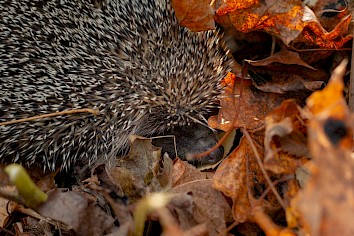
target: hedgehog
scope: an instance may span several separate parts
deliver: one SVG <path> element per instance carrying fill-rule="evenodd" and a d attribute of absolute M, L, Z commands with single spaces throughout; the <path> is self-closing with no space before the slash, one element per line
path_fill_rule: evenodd
<path fill-rule="evenodd" d="M 117 0 L 103 1 L 100 7 L 84 0 L 0 0 L 0 122 L 4 122 L 59 112 L 89 108 L 99 112 L 98 114 L 82 113 L 50 117 L 0 126 L 0 161 L 5 162 L 19 162 L 28 166 L 37 165 L 46 170 L 67 170 L 79 162 L 91 166 L 99 162 L 112 160 L 122 153 L 126 152 L 128 136 L 132 134 L 149 136 L 165 132 L 179 126 L 187 126 L 191 124 L 205 124 L 207 114 L 217 106 L 217 100 L 221 90 L 220 81 L 229 70 L 227 53 L 217 32 L 213 31 L 194 33 L 179 25 L 169 1 L 163 0 Z"/>

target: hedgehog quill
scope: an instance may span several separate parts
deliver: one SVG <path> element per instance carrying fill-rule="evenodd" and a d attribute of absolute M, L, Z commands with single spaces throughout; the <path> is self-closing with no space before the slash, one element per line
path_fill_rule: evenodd
<path fill-rule="evenodd" d="M 92 165 L 103 160 L 110 161 L 126 149 L 129 134 L 135 134 L 147 136 L 163 132 L 177 126 L 183 126 L 193 123 L 205 122 L 204 116 L 215 106 L 220 90 L 219 82 L 229 70 L 226 65 L 227 57 L 218 36 L 213 32 L 193 33 L 179 26 L 169 2 L 162 0 L 114 0 L 108 1 L 98 8 L 84 0 L 45 0 L 0 0 L 0 122 L 69 110 L 87 108 L 100 110 L 98 115 L 86 113 L 58 116 L 4 126 L 0 126 L 0 161 L 11 162 L 20 162 L 28 166 L 37 165 L 52 171 L 59 167 L 68 170 L 79 161 Z"/>

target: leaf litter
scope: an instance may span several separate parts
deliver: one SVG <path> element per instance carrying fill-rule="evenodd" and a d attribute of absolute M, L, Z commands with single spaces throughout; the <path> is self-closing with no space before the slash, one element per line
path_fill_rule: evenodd
<path fill-rule="evenodd" d="M 1 232 L 8 235 L 109 235 L 259 235 L 354 235 L 352 220 L 354 216 L 354 182 L 353 141 L 354 117 L 347 104 L 350 97 L 348 67 L 343 61 L 351 55 L 353 3 L 346 1 L 319 0 L 310 2 L 295 0 L 237 1 L 172 1 L 180 23 L 196 31 L 212 29 L 216 23 L 222 26 L 225 40 L 232 53 L 235 64 L 233 71 L 222 82 L 224 90 L 220 100 L 220 113 L 209 118 L 208 122 L 211 127 L 228 133 L 235 130 L 244 134 L 236 136 L 234 148 L 216 168 L 202 171 L 185 161 L 171 159 L 151 144 L 151 139 L 135 136 L 131 138 L 130 152 L 127 157 L 119 159 L 115 166 L 101 165 L 92 170 L 91 177 L 67 188 L 54 188 L 55 174 L 43 176 L 38 170 L 29 170 L 30 174 L 40 188 L 48 193 L 48 200 L 33 210 L 5 199 L 1 201 Z M 18 193 L 9 184 L 1 168 L 2 183 L 1 196 L 11 193 Z"/>

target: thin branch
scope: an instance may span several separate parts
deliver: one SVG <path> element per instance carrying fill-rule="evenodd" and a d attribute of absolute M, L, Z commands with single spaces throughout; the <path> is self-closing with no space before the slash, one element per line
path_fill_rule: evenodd
<path fill-rule="evenodd" d="M 244 134 L 248 141 L 255 155 L 256 159 L 257 162 L 268 184 L 273 192 L 279 203 L 283 208 L 285 210 L 286 208 L 284 203 L 281 197 L 274 186 L 267 173 L 263 166 L 263 164 L 259 154 L 255 145 L 250 135 L 246 129 L 245 128 L 241 128 L 242 133 Z"/>
<path fill-rule="evenodd" d="M 349 108 L 351 112 L 354 112 L 354 51 L 352 50 L 351 59 L 351 70 L 350 77 L 349 94 Z M 354 38 L 352 41 L 352 48 L 353 50 L 354 46 Z M 352 30 L 352 35 L 354 35 L 354 26 Z"/>
<path fill-rule="evenodd" d="M 79 109 L 69 110 L 58 112 L 47 114 L 30 117 L 26 118 L 9 121 L 0 123 L 0 126 L 10 125 L 13 124 L 30 121 L 52 117 L 64 115 L 68 115 L 78 113 L 91 113 L 95 115 L 99 115 L 99 111 L 95 109 L 83 108 L 85 109 Z"/>

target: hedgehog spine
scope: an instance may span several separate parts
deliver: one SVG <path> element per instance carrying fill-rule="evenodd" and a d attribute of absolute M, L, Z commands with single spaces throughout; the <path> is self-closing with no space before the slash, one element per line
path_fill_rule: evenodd
<path fill-rule="evenodd" d="M 52 171 L 59 166 L 63 169 L 68 169 L 78 161 L 86 162 L 90 165 L 99 161 L 111 159 L 127 147 L 127 138 L 129 134 L 149 135 L 169 129 L 175 126 L 182 126 L 200 120 L 214 106 L 220 90 L 218 83 L 224 76 L 228 69 L 225 64 L 227 59 L 219 39 L 213 32 L 193 33 L 179 26 L 174 16 L 169 1 L 159 0 L 154 1 L 142 0 L 113 0 L 105 2 L 101 10 L 83 0 L 0 0 L 0 69 L 0 122 L 73 109 L 91 108 L 100 110 L 100 115 L 85 114 L 55 117 L 0 127 L 0 159 L 7 162 L 19 161 L 28 165 L 39 165 Z"/>

